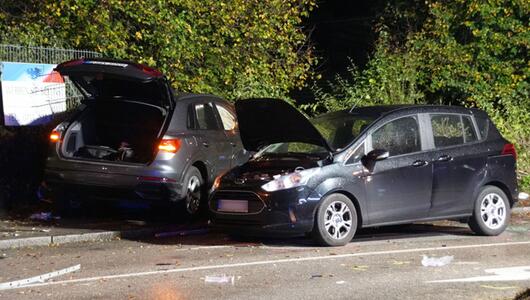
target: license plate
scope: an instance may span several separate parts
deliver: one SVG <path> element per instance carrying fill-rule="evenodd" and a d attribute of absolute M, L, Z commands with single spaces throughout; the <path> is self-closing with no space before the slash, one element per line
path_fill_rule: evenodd
<path fill-rule="evenodd" d="M 244 213 L 248 213 L 248 201 L 246 200 L 219 200 L 218 203 L 218 209 L 216 209 L 220 212 L 233 212 Z"/>

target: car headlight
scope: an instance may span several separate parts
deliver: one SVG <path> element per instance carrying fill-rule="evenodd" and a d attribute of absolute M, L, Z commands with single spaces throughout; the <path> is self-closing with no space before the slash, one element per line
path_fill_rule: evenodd
<path fill-rule="evenodd" d="M 315 173 L 317 169 L 307 169 L 309 170 L 297 171 L 284 175 L 276 175 L 273 180 L 261 186 L 265 191 L 270 192 L 292 188 L 301 186 L 306 185 L 308 181 Z"/>
<path fill-rule="evenodd" d="M 215 190 L 217 190 L 219 188 L 222 178 L 226 173 L 227 172 L 224 172 L 222 173 L 216 177 L 212 186 L 212 191 Z"/>

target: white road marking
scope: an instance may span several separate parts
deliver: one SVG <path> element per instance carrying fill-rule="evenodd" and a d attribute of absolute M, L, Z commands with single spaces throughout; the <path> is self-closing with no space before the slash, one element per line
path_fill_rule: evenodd
<path fill-rule="evenodd" d="M 498 281 L 523 281 L 530 280 L 530 266 L 517 266 L 519 267 L 497 268 L 493 269 L 489 269 L 483 270 L 487 273 L 493 273 L 494 275 L 483 276 L 464 278 L 444 280 L 429 281 L 426 283 L 439 283 L 462 282 L 475 282 Z"/>
<path fill-rule="evenodd" d="M 56 271 L 32 277 L 25 279 L 15 281 L 0 283 L 0 290 L 5 290 L 26 287 L 36 283 L 43 283 L 47 280 L 62 275 L 80 270 L 80 264 L 74 266 Z"/>
<path fill-rule="evenodd" d="M 524 241 L 522 242 L 513 242 L 482 244 L 477 244 L 454 246 L 418 248 L 395 250 L 365 252 L 330 255 L 310 257 L 293 258 L 272 260 L 268 260 L 216 265 L 210 265 L 182 268 L 166 270 L 161 270 L 127 273 L 89 277 L 51 282 L 38 283 L 24 286 L 22 287 L 37 287 L 42 286 L 92 282 L 97 281 L 124 278 L 137 277 L 175 273 L 209 270 L 256 266 L 269 265 L 308 261 L 315 261 L 332 259 L 356 257 L 395 254 L 436 251 L 441 251 L 476 248 L 522 245 L 529 245 L 530 241 Z"/>

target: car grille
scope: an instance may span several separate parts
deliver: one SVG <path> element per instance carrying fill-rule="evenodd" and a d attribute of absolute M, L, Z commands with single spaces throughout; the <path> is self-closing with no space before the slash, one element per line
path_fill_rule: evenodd
<path fill-rule="evenodd" d="M 210 206 L 213 211 L 217 211 L 218 205 L 218 201 L 222 199 L 223 200 L 244 200 L 248 201 L 248 214 L 258 213 L 262 211 L 265 207 L 264 203 L 258 195 L 252 192 L 240 191 L 219 191 L 215 193 L 215 194 L 211 202 L 210 201 Z M 235 212 L 229 214 L 245 214 L 243 213 L 239 213 Z M 225 212 L 219 212 L 222 213 L 227 213 Z"/>

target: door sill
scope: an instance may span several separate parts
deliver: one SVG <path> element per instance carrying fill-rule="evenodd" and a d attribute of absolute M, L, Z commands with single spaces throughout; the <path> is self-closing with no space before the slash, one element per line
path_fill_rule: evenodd
<path fill-rule="evenodd" d="M 454 219 L 468 217 L 472 215 L 470 214 L 460 214 L 456 215 L 452 215 L 436 217 L 430 217 L 418 219 L 403 220 L 397 221 L 378 223 L 366 225 L 361 226 L 364 228 L 383 226 L 393 225 L 406 224 L 417 222 L 433 221 L 440 220 Z"/>

